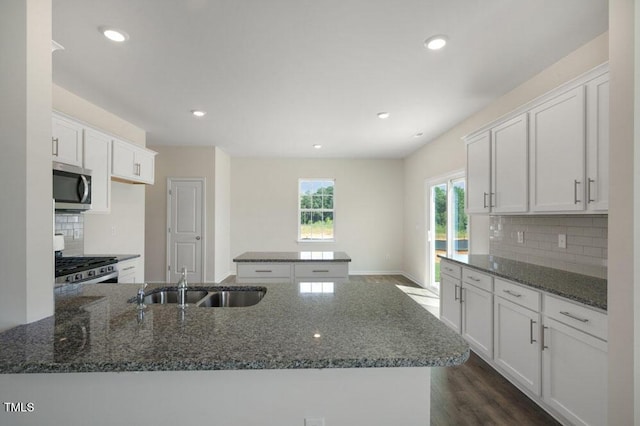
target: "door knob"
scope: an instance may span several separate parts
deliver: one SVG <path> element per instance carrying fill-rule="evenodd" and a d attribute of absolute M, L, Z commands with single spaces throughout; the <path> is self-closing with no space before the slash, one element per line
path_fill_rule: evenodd
<path fill-rule="evenodd" d="M 200 236 L 196 236 L 196 240 L 200 240 L 201 239 Z"/>

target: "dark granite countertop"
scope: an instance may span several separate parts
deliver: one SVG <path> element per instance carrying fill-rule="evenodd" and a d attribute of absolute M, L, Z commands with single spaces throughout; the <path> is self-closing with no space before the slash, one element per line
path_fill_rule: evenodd
<path fill-rule="evenodd" d="M 106 257 L 116 257 L 118 262 L 122 262 L 128 260 L 140 257 L 140 254 L 91 254 L 85 256 Z"/>
<path fill-rule="evenodd" d="M 463 363 L 469 357 L 469 347 L 465 341 L 403 292 L 391 283 L 346 283 L 333 285 L 333 292 L 307 293 L 297 284 L 265 284 L 266 294 L 257 305 L 241 308 L 209 308 L 190 306 L 183 312 L 174 305 L 149 305 L 141 319 L 134 303 L 127 303 L 140 286 L 131 284 L 107 284 L 79 285 L 76 294 L 57 297 L 54 316 L 0 333 L 0 373 L 96 372 L 198 370 L 288 369 L 452 366 Z M 160 287 L 152 284 L 147 290 Z"/>
<path fill-rule="evenodd" d="M 592 307 L 607 310 L 607 280 L 590 276 L 532 264 L 489 255 L 471 255 L 460 257 L 440 257 L 463 265 L 507 279 L 553 294 L 585 304 Z"/>
<path fill-rule="evenodd" d="M 350 262 L 351 258 L 344 252 L 334 251 L 302 251 L 298 252 L 245 252 L 233 259 L 234 262 Z"/>

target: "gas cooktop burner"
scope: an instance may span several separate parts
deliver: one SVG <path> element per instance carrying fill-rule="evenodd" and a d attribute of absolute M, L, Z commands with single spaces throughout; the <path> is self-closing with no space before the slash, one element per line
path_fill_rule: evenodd
<path fill-rule="evenodd" d="M 100 282 L 100 278 L 108 279 L 113 278 L 112 275 L 117 276 L 117 271 L 114 265 L 117 261 L 117 257 L 55 257 L 55 271 L 56 283 Z"/>

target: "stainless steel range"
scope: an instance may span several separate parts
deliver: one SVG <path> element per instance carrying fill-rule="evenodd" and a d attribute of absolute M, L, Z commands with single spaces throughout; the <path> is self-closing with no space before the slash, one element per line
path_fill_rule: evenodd
<path fill-rule="evenodd" d="M 115 265 L 117 262 L 117 257 L 63 257 L 56 254 L 55 261 L 55 284 L 72 283 L 81 283 L 85 284 L 102 283 L 117 283 L 118 271 Z"/>

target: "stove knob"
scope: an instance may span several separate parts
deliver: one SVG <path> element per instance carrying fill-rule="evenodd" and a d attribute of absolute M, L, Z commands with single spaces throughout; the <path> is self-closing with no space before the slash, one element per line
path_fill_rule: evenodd
<path fill-rule="evenodd" d="M 88 277 L 96 276 L 95 275 L 95 271 L 89 271 L 88 273 Z"/>
<path fill-rule="evenodd" d="M 65 280 L 67 282 L 71 282 L 73 278 L 72 276 L 67 276 Z"/>
<path fill-rule="evenodd" d="M 103 266 L 101 269 L 100 267 L 100 272 L 101 274 L 105 273 L 105 269 Z"/>
<path fill-rule="evenodd" d="M 108 266 L 108 272 L 112 272 L 114 269 L 114 267 L 112 266 Z"/>
<path fill-rule="evenodd" d="M 78 274 L 76 274 L 74 278 L 74 280 L 81 280 L 82 278 L 82 274 L 80 273 Z"/>

